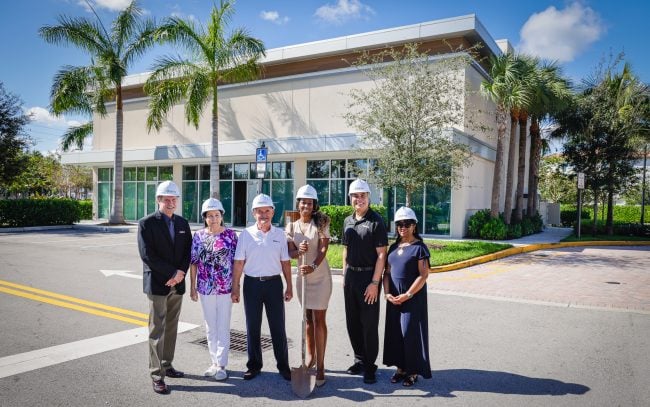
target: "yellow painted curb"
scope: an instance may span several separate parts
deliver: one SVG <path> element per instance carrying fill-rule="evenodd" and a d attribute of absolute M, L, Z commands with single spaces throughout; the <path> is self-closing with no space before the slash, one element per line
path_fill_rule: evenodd
<path fill-rule="evenodd" d="M 430 267 L 430 273 L 438 273 L 456 270 L 480 264 L 519 254 L 540 250 L 568 247 L 609 246 L 650 246 L 650 241 L 589 241 L 585 242 L 563 242 L 551 243 L 533 244 L 524 246 L 509 248 L 504 250 L 478 257 L 447 265 L 439 266 Z"/>

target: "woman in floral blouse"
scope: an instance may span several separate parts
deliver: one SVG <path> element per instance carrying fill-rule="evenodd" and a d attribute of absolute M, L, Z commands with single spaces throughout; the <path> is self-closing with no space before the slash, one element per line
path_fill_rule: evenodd
<path fill-rule="evenodd" d="M 218 199 L 210 198 L 202 204 L 202 215 L 205 221 L 205 228 L 197 231 L 194 236 L 192 244 L 190 273 L 191 287 L 190 298 L 196 302 L 200 296 L 205 321 L 207 341 L 212 363 L 210 367 L 205 371 L 204 375 L 213 377 L 217 380 L 225 380 L 228 376 L 226 369 L 230 344 L 230 323 L 232 303 L 231 298 L 233 259 L 237 243 L 237 234 L 231 229 L 225 228 L 223 224 L 224 207 Z"/>

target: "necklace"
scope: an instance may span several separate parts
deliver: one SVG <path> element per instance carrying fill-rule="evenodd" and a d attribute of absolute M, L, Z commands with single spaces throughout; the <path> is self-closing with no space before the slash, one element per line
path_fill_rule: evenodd
<path fill-rule="evenodd" d="M 398 245 L 399 249 L 397 252 L 397 254 L 401 256 L 402 255 L 404 251 L 403 248 L 409 246 L 417 240 L 418 239 L 413 239 L 412 241 L 404 242 L 400 242 L 399 247 Z"/>

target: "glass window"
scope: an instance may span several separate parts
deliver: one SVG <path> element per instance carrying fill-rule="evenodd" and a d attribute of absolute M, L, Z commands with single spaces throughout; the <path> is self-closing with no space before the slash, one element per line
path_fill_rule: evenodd
<path fill-rule="evenodd" d="M 144 181 L 145 179 L 145 168 L 143 167 L 138 167 L 137 170 L 137 180 L 140 181 Z"/>
<path fill-rule="evenodd" d="M 329 205 L 329 181 L 325 180 L 307 180 L 307 183 L 315 188 L 317 192 L 318 199 L 319 205 Z"/>
<path fill-rule="evenodd" d="M 425 224 L 425 228 L 424 233 L 429 234 L 438 234 L 449 235 L 450 231 L 450 203 L 451 191 L 450 187 L 440 187 L 428 186 L 426 189 Z"/>
<path fill-rule="evenodd" d="M 126 182 L 123 187 L 123 215 L 125 219 L 132 220 L 136 219 L 137 215 L 136 206 L 136 183 L 132 182 Z"/>
<path fill-rule="evenodd" d="M 147 214 L 153 213 L 156 210 L 157 206 L 156 196 L 155 196 L 157 185 L 153 184 L 147 184 L 146 187 L 147 196 L 146 211 Z"/>
<path fill-rule="evenodd" d="M 112 168 L 99 168 L 98 171 L 98 181 L 111 181 L 112 177 Z"/>
<path fill-rule="evenodd" d="M 331 163 L 331 170 L 330 177 L 333 178 L 345 178 L 345 160 L 332 160 Z"/>
<path fill-rule="evenodd" d="M 98 212 L 97 216 L 101 219 L 108 219 L 110 215 L 110 208 L 112 201 L 112 183 L 104 182 L 98 184 Z"/>
<path fill-rule="evenodd" d="M 197 186 L 197 182 L 183 182 L 183 189 L 182 193 L 183 203 L 182 216 L 190 222 L 198 222 L 197 209 L 198 211 L 197 202 L 198 196 Z"/>
<path fill-rule="evenodd" d="M 293 162 L 288 161 L 286 162 L 272 162 L 273 179 L 289 179 L 293 178 L 292 170 L 292 166 Z"/>
<path fill-rule="evenodd" d="M 348 171 L 347 178 L 353 179 L 360 178 L 367 179 L 367 160 L 363 159 L 355 159 L 353 160 L 348 160 Z"/>
<path fill-rule="evenodd" d="M 196 180 L 197 178 L 197 166 L 183 166 L 183 180 Z"/>
<path fill-rule="evenodd" d="M 258 179 L 257 176 L 257 163 L 255 162 L 251 162 L 250 165 L 250 173 L 251 179 Z M 266 163 L 266 168 L 265 172 L 264 179 L 268 179 L 271 178 L 271 173 L 272 163 Z"/>
<path fill-rule="evenodd" d="M 144 182 L 138 182 L 137 185 L 137 202 L 136 207 L 137 205 L 136 219 L 140 219 L 145 216 L 145 186 Z M 143 176 L 145 171 L 142 171 Z"/>
<path fill-rule="evenodd" d="M 209 180 L 210 178 L 210 165 L 201 165 L 200 168 L 200 180 Z"/>
<path fill-rule="evenodd" d="M 307 178 L 329 178 L 329 160 L 319 160 L 317 161 L 307 161 Z"/>
<path fill-rule="evenodd" d="M 232 164 L 220 164 L 219 167 L 219 179 L 222 180 L 232 179 L 233 175 L 233 173 Z"/>
<path fill-rule="evenodd" d="M 157 181 L 158 177 L 157 174 L 157 167 L 147 167 L 146 170 L 146 175 L 145 177 L 146 181 Z"/>
<path fill-rule="evenodd" d="M 136 181 L 136 174 L 137 168 L 135 167 L 125 167 L 124 170 L 123 180 L 126 181 Z"/>
<path fill-rule="evenodd" d="M 346 205 L 346 194 L 347 186 L 345 180 L 332 180 L 330 183 L 331 190 L 330 193 L 330 205 Z"/>
<path fill-rule="evenodd" d="M 158 180 L 163 181 L 169 180 L 172 181 L 173 179 L 173 167 L 169 166 L 170 167 L 159 167 L 158 170 Z"/>
<path fill-rule="evenodd" d="M 274 217 L 273 218 L 272 223 L 284 226 L 284 210 L 293 210 L 293 181 L 272 181 L 272 198 L 275 205 Z"/>
<path fill-rule="evenodd" d="M 232 224 L 232 216 L 231 218 L 232 210 L 232 181 L 220 181 L 220 201 L 222 202 L 225 211 L 224 216 L 224 223 Z"/>
<path fill-rule="evenodd" d="M 248 174 L 249 164 L 247 163 L 237 163 L 235 164 L 234 165 L 234 179 L 249 179 Z"/>

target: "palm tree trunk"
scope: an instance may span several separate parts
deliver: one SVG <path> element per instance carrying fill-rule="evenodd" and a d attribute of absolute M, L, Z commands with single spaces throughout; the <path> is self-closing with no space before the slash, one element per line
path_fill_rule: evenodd
<path fill-rule="evenodd" d="M 607 208 L 606 229 L 606 234 L 611 237 L 614 233 L 613 226 L 613 218 L 614 196 L 614 191 L 611 189 L 608 190 L 607 199 L 608 204 Z"/>
<path fill-rule="evenodd" d="M 514 170 L 515 163 L 516 131 L 518 120 L 518 116 L 516 111 L 511 111 L 510 129 L 509 152 L 508 156 L 506 180 L 505 200 L 504 209 L 504 217 L 505 223 L 509 225 L 511 223 L 512 207 L 512 203 L 513 197 L 512 197 Z"/>
<path fill-rule="evenodd" d="M 124 224 L 123 207 L 123 108 L 121 87 L 118 83 L 116 86 L 116 132 L 115 147 L 114 166 L 113 189 L 113 198 L 112 207 L 109 220 L 110 224 Z"/>
<path fill-rule="evenodd" d="M 528 198 L 527 203 L 527 216 L 533 216 L 536 212 L 536 198 L 537 192 L 536 187 L 537 177 L 538 157 L 541 152 L 541 138 L 539 130 L 539 124 L 536 117 L 532 117 L 531 120 L 530 130 L 531 142 L 529 160 Z"/>
<path fill-rule="evenodd" d="M 210 196 L 213 198 L 219 199 L 220 195 L 219 174 L 219 159 L 218 136 L 218 110 L 217 87 L 215 83 L 213 90 L 212 122 L 211 148 L 210 171 Z"/>
<path fill-rule="evenodd" d="M 592 235 L 594 238 L 597 234 L 597 228 L 598 208 L 598 191 L 594 188 L 593 192 L 594 196 L 593 213 L 592 231 Z"/>
<path fill-rule="evenodd" d="M 516 197 L 515 214 L 515 221 L 520 223 L 523 218 L 523 196 L 525 176 L 526 160 L 527 134 L 527 128 L 528 116 L 526 112 L 520 112 L 519 119 L 519 130 L 520 134 L 519 139 L 518 164 Z"/>
<path fill-rule="evenodd" d="M 497 106 L 497 139 L 496 156 L 494 164 L 493 180 L 491 198 L 490 216 L 497 219 L 499 211 L 499 202 L 501 185 L 504 149 L 504 142 L 506 127 L 506 119 L 507 113 L 502 106 Z"/>

